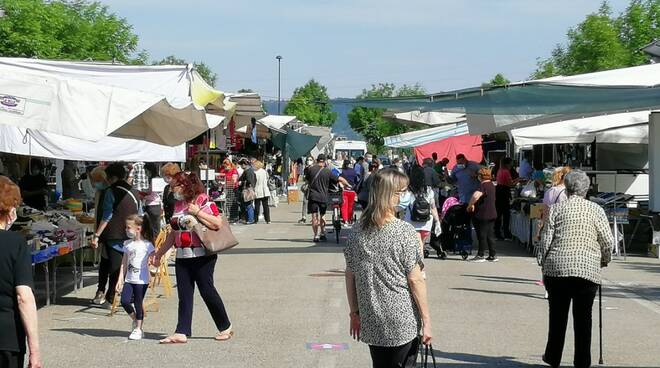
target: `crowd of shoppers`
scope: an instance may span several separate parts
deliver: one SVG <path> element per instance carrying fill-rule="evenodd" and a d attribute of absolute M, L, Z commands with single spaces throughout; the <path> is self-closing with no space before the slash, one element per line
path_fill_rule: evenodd
<path fill-rule="evenodd" d="M 363 215 L 354 226 L 344 250 L 346 266 L 345 277 L 351 336 L 369 345 L 374 367 L 407 366 L 414 364 L 420 344 L 429 345 L 433 340 L 424 273 L 424 244 L 440 218 L 439 210 L 445 197 L 440 190 L 446 181 L 457 184 L 458 202 L 465 205 L 472 218 L 478 241 L 478 251 L 472 262 L 498 261 L 495 245 L 496 237 L 510 238 L 509 218 L 511 190 L 517 183 L 510 158 L 502 158 L 495 179 L 490 169 L 457 154 L 457 164 L 449 173 L 447 160 L 427 159 L 406 169 L 401 159 L 388 168 L 370 155 L 355 161 L 343 160 L 341 171 L 321 154 L 301 172 L 307 185 L 307 211 L 311 216 L 315 243 L 326 239 L 324 216 L 332 191 L 357 188 Z M 91 245 L 100 249 L 99 283 L 94 304 L 111 305 L 117 291 L 121 296 L 121 303 L 134 323 L 129 339 L 138 340 L 143 337 L 144 297 L 149 281 L 150 265 L 159 266 L 168 250 L 174 246 L 178 299 L 178 319 L 174 333 L 159 342 L 166 344 L 185 344 L 191 336 L 195 286 L 199 291 L 217 328 L 214 340 L 227 341 L 235 335 L 223 301 L 214 283 L 217 256 L 208 254 L 193 227 L 198 222 L 213 231 L 224 225 L 220 208 L 210 199 L 204 185 L 196 174 L 183 172 L 177 164 L 165 164 L 159 172 L 167 184 L 162 198 L 155 193 L 151 183 L 159 171 L 154 165 L 113 163 L 89 170 L 86 175 L 90 185 L 96 192 L 96 228 Z M 540 250 L 538 254 L 549 302 L 548 338 L 543 360 L 555 368 L 561 361 L 570 306 L 572 302 L 575 337 L 574 366 L 590 367 L 591 312 L 595 295 L 601 282 L 601 269 L 610 262 L 613 241 L 607 218 L 602 208 L 585 199 L 590 182 L 586 174 L 566 167 L 554 171 L 551 188 L 545 191 Z M 41 367 L 31 267 L 27 245 L 21 236 L 7 231 L 16 219 L 16 207 L 22 202 L 21 190 L 6 177 L 0 176 L 0 241 L 4 247 L 0 255 L 0 263 L 8 265 L 0 273 L 0 323 L 9 332 L 0 339 L 0 366 L 21 367 L 27 350 L 31 367 Z M 236 195 L 237 216 L 243 216 L 247 224 L 257 223 L 262 213 L 266 223 L 270 223 L 269 199 L 271 195 L 268 172 L 260 160 L 241 159 L 237 168 L 231 160 L 224 160 L 222 171 L 229 189 Z M 37 162 L 31 165 L 22 190 L 36 202 L 44 194 L 32 184 L 40 180 L 44 166 Z M 160 231 L 161 214 L 172 228 L 171 236 L 156 250 L 155 234 Z M 538 170 L 529 174 L 531 181 L 545 180 Z M 233 208 L 227 203 L 226 211 L 229 215 Z"/>

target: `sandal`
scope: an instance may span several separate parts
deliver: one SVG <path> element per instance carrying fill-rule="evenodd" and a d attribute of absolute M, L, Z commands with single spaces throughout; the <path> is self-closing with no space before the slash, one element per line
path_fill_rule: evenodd
<path fill-rule="evenodd" d="M 230 326 L 227 330 L 219 332 L 214 338 L 217 341 L 227 341 L 233 338 L 234 334 L 233 330 L 232 332 L 232 327 Z"/>
<path fill-rule="evenodd" d="M 187 343 L 187 337 L 185 337 L 185 335 L 178 334 L 174 334 L 174 335 L 169 336 L 159 341 L 160 344 L 183 344 Z M 183 335 L 183 338 L 179 337 Z"/>

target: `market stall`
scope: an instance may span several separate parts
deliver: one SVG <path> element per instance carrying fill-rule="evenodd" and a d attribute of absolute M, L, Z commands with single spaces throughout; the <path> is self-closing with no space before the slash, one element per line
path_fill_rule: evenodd
<path fill-rule="evenodd" d="M 483 160 L 482 140 L 481 136 L 468 135 L 468 128 L 466 123 L 450 123 L 442 126 L 410 132 L 385 138 L 385 145 L 389 147 L 398 148 L 413 148 L 418 162 L 422 162 L 426 158 L 431 158 L 433 153 L 437 153 L 439 159 L 446 157 L 449 161 L 448 167 L 453 167 L 456 163 L 456 158 L 457 154 L 462 153 L 471 161 L 480 162 Z"/>
<path fill-rule="evenodd" d="M 87 161 L 185 161 L 185 149 L 182 143 L 220 124 L 224 117 L 206 114 L 203 107 L 211 105 L 231 110 L 231 104 L 225 104 L 224 94 L 209 87 L 190 66 L 130 66 L 90 63 L 0 58 L 0 86 L 7 95 L 2 97 L 0 112 L 0 151 L 39 157 Z M 71 256 L 75 289 L 82 286 L 82 269 L 77 267 L 88 243 L 87 232 L 94 226 L 95 218 L 82 212 L 87 207 L 80 200 L 54 202 L 43 212 L 24 207 L 19 212 L 23 215 L 12 229 L 23 232 L 30 241 L 33 251 L 33 264 L 45 267 L 47 304 L 56 299 L 57 262 Z"/>

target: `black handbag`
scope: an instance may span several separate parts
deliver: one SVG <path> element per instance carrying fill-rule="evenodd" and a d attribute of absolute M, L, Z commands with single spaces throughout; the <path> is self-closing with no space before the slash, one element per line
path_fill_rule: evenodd
<path fill-rule="evenodd" d="M 433 368 L 437 367 L 436 359 L 434 355 L 434 352 L 432 344 L 426 345 L 420 344 L 420 351 L 422 367 L 426 368 L 429 367 L 428 362 L 429 355 L 431 356 L 432 360 Z M 422 354 L 422 350 L 424 351 Z"/>

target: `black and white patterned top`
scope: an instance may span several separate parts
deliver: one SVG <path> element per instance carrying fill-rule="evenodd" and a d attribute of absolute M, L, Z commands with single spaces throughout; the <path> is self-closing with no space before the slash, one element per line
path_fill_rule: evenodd
<path fill-rule="evenodd" d="M 613 243 L 613 236 L 604 210 L 597 204 L 578 196 L 571 196 L 568 200 L 551 206 L 542 233 L 541 248 L 537 256 L 539 263 L 542 267 L 544 275 L 554 277 L 579 277 L 600 284 L 601 280 L 601 263 L 610 263 Z"/>
<path fill-rule="evenodd" d="M 407 277 L 417 263 L 422 263 L 422 256 L 418 236 L 413 226 L 399 219 L 395 219 L 377 230 L 363 230 L 357 227 L 349 236 L 344 252 L 348 271 L 354 272 L 361 325 L 360 330 L 360 339 L 370 345 L 388 347 L 402 346 L 418 336 L 421 326 L 419 312 L 409 287 Z"/>

